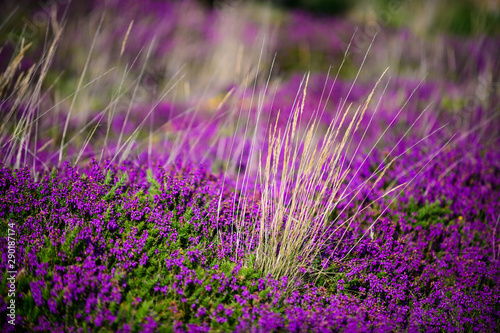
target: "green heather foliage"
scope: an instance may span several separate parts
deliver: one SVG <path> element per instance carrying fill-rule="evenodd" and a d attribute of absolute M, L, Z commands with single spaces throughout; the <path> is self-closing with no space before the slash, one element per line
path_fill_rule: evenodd
<path fill-rule="evenodd" d="M 423 205 L 419 205 L 415 203 L 415 199 L 410 196 L 410 200 L 406 209 L 406 213 L 411 216 L 414 216 L 414 226 L 418 225 L 428 229 L 431 224 L 441 223 L 446 225 L 450 221 L 450 217 L 454 212 L 449 208 L 452 203 L 451 200 L 447 202 L 443 199 L 430 203 L 428 201 Z"/>

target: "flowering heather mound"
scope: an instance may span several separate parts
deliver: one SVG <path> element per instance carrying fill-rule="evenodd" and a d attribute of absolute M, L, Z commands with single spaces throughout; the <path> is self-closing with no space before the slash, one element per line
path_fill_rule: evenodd
<path fill-rule="evenodd" d="M 30 330 L 54 331 L 104 328 L 121 331 L 186 330 L 286 331 L 359 329 L 363 331 L 414 330 L 494 330 L 497 324 L 500 299 L 498 253 L 494 232 L 495 211 L 498 207 L 500 182 L 500 155 L 479 150 L 458 166 L 445 173 L 448 166 L 462 158 L 462 147 L 444 152 L 440 160 L 422 174 L 419 183 L 405 191 L 389 208 L 373 229 L 371 237 L 364 238 L 350 254 L 346 256 L 366 224 L 376 218 L 385 204 L 375 206 L 349 229 L 340 229 L 315 262 L 304 267 L 304 275 L 294 292 L 287 292 L 287 277 L 263 276 L 234 251 L 237 238 L 232 217 L 236 208 L 229 187 L 224 189 L 221 202 L 222 179 L 201 168 L 175 166 L 170 168 L 138 166 L 130 163 L 100 165 L 94 161 L 88 167 L 74 168 L 66 164 L 42 175 L 40 181 L 34 181 L 26 168 L 15 171 L 5 167 L 1 169 L 1 196 L 2 218 L 14 224 L 18 240 L 18 271 L 19 313 L 16 323 Z M 416 150 L 406 160 L 394 165 L 387 176 L 391 179 L 404 172 L 405 164 L 420 160 L 424 151 Z M 321 258 L 331 257 L 324 274 L 315 279 L 309 266 L 321 265 Z M 7 254 L 2 252 L 2 269 L 7 270 Z M 248 217 L 258 213 L 258 201 Z M 347 235 L 340 244 L 336 242 L 345 230 Z M 370 163 L 360 172 L 369 174 Z M 8 243 L 4 237 L 1 244 L 5 249 Z M 1 307 L 4 314 L 7 306 L 3 300 Z M 5 277 L 1 288 L 7 289 Z M 432 185 L 438 174 L 441 179 Z M 383 191 L 382 185 L 374 191 Z"/>
<path fill-rule="evenodd" d="M 442 49 L 405 31 L 382 30 L 390 45 L 423 43 L 418 50 L 411 45 L 392 71 L 377 65 L 392 49 L 384 43 L 369 44 L 373 56 L 350 39 L 356 25 L 346 19 L 315 18 L 300 12 L 287 13 L 253 6 L 234 9 L 207 10 L 190 2 L 107 2 L 93 1 L 75 25 L 55 14 L 51 23 L 54 36 L 45 48 L 36 37 L 31 55 L 24 40 L 0 50 L 0 230 L 1 268 L 0 327 L 1 332 L 27 331 L 68 332 L 108 331 L 125 332 L 333 332 L 430 332 L 497 331 L 500 324 L 500 169 L 499 107 L 500 43 L 495 38 L 467 39 L 440 36 Z M 424 52 L 433 71 L 424 79 L 412 72 Z M 100 16 L 105 9 L 121 13 L 116 20 Z M 89 40 L 80 26 L 93 27 L 98 33 Z M 105 51 L 81 58 L 95 47 Z M 313 73 L 302 74 L 308 60 Z M 62 32 L 55 21 L 68 22 Z M 321 33 L 326 30 L 337 30 L 335 36 Z"/>

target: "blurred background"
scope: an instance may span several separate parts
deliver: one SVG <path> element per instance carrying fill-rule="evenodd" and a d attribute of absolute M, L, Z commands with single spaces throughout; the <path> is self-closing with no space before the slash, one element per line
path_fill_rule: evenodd
<path fill-rule="evenodd" d="M 494 35 L 499 33 L 500 23 L 500 1 L 496 0 L 372 0 L 270 0 L 274 6 L 289 9 L 298 9 L 322 16 L 350 16 L 361 21 L 377 20 L 382 24 L 395 28 L 407 27 L 418 33 L 446 33 L 464 35 L 482 34 L 484 33 Z M 210 7 L 218 7 L 230 4 L 235 1 L 221 0 L 207 1 L 205 0 L 201 2 Z M 270 1 L 259 1 L 264 4 Z"/>
<path fill-rule="evenodd" d="M 273 66 L 273 80 L 286 80 L 294 75 L 308 71 L 319 73 L 335 72 L 342 64 L 341 78 L 352 79 L 359 76 L 360 82 L 373 80 L 389 66 L 389 74 L 417 79 L 443 80 L 458 84 L 470 82 L 468 92 L 477 97 L 476 88 L 497 92 L 500 70 L 497 60 L 500 48 L 500 0 L 269 0 L 255 1 L 233 0 L 144 1 L 114 0 L 73 1 L 67 0 L 3 0 L 0 5 L 0 69 L 4 69 L 23 40 L 31 45 L 20 65 L 25 70 L 42 55 L 55 31 L 63 26 L 64 32 L 58 42 L 57 50 L 45 83 L 50 86 L 54 83 L 60 95 L 66 95 L 75 89 L 90 49 L 94 50 L 92 64 L 85 72 L 86 80 L 97 77 L 112 67 L 132 64 L 131 73 L 141 74 L 141 63 L 147 62 L 142 78 L 143 100 L 151 99 L 151 93 L 161 91 L 180 70 L 185 77 L 178 87 L 177 99 L 192 99 L 194 95 L 226 93 L 231 86 L 240 84 L 247 74 Z M 121 78 L 112 74 L 98 80 L 95 90 L 114 91 Z M 93 110 L 108 103 L 94 97 L 89 97 Z"/>
<path fill-rule="evenodd" d="M 311 93 L 322 104 L 325 78 L 339 78 L 335 105 L 348 94 L 352 101 L 359 102 L 367 95 L 380 75 L 387 69 L 387 77 L 393 78 L 385 100 L 387 110 L 397 110 L 416 86 L 421 86 L 413 110 L 420 111 L 432 102 L 436 107 L 435 114 L 454 115 L 462 129 L 470 127 L 486 109 L 493 114 L 498 111 L 500 91 L 500 2 L 495 0 L 358 0 L 270 0 L 266 1 L 214 0 L 159 1 L 105 0 L 78 1 L 62 0 L 31 1 L 4 0 L 0 4 L 0 72 L 4 72 L 20 50 L 26 49 L 17 67 L 20 72 L 31 70 L 42 78 L 41 85 L 45 93 L 38 103 L 46 109 L 53 109 L 49 134 L 56 146 L 62 141 L 60 127 L 70 117 L 69 130 L 75 132 L 77 146 L 85 143 L 85 135 L 99 134 L 107 138 L 111 128 L 79 133 L 79 127 L 86 126 L 112 108 L 114 119 L 131 123 L 129 127 L 116 128 L 118 143 L 124 133 L 132 133 L 135 126 L 143 126 L 144 115 L 157 104 L 165 118 L 163 122 L 151 121 L 147 126 L 154 131 L 163 123 L 167 137 L 176 126 L 191 129 L 195 118 L 201 124 L 222 119 L 231 114 L 231 122 L 237 122 L 237 110 L 253 111 L 263 107 L 273 114 L 292 106 L 305 72 L 312 73 Z M 231 136 L 238 126 L 218 125 L 215 137 Z M 182 125 L 174 125 L 173 119 L 183 113 Z M 42 63 L 48 59 L 50 64 L 44 73 Z M 348 87 L 356 81 L 353 91 Z M 197 116 L 186 116 L 188 111 Z"/>

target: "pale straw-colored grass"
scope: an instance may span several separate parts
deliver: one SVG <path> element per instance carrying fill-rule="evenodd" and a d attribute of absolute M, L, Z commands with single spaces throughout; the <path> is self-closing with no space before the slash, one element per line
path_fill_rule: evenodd
<path fill-rule="evenodd" d="M 350 170 L 343 165 L 347 148 L 354 132 L 358 130 L 359 126 L 376 88 L 383 76 L 383 73 L 364 103 L 357 108 L 342 134 L 341 130 L 353 105 L 348 105 L 339 123 L 331 122 L 321 142 L 313 138 L 319 121 L 315 119 L 307 126 L 305 136 L 298 135 L 298 125 L 303 112 L 307 93 L 308 75 L 305 80 L 301 103 L 297 105 L 291 115 L 291 125 L 286 127 L 283 133 L 277 127 L 277 121 L 270 135 L 268 153 L 262 163 L 263 167 L 259 168 L 259 179 L 261 188 L 260 207 L 261 216 L 259 221 L 258 236 L 259 241 L 256 252 L 255 266 L 265 275 L 270 274 L 275 277 L 288 276 L 290 283 L 300 274 L 300 266 L 311 262 L 323 247 L 324 234 L 329 226 L 326 212 L 332 212 L 337 205 L 341 186 Z"/>

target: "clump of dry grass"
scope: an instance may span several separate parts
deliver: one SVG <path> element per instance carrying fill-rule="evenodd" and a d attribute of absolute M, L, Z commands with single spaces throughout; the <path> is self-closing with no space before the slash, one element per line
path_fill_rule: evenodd
<path fill-rule="evenodd" d="M 316 258 L 328 239 L 325 235 L 331 224 L 327 216 L 337 207 L 341 194 L 341 186 L 350 171 L 349 165 L 345 165 L 346 153 L 351 142 L 352 136 L 358 129 L 376 88 L 383 76 L 382 75 L 363 105 L 358 106 L 346 128 L 343 131 L 344 123 L 353 105 L 347 105 L 341 117 L 337 117 L 330 123 L 324 136 L 320 139 L 315 135 L 319 120 L 315 118 L 309 123 L 303 136 L 298 134 L 298 124 L 303 113 L 309 75 L 305 80 L 301 103 L 296 106 L 283 133 L 277 129 L 277 122 L 270 130 L 270 135 L 268 153 L 258 172 L 261 189 L 260 204 L 260 219 L 258 223 L 258 244 L 256 252 L 255 265 L 264 275 L 270 274 L 274 277 L 288 276 L 290 287 L 301 274 L 301 266 L 312 262 Z M 377 182 L 383 175 L 384 169 L 379 172 Z"/>

